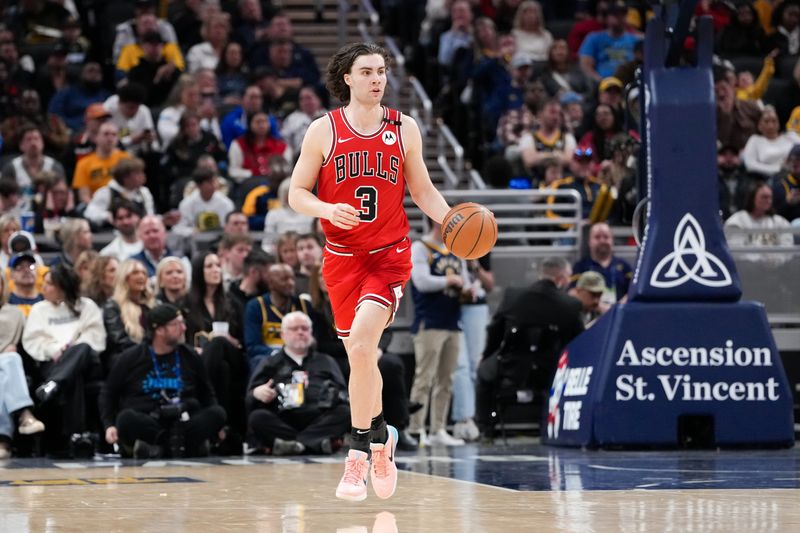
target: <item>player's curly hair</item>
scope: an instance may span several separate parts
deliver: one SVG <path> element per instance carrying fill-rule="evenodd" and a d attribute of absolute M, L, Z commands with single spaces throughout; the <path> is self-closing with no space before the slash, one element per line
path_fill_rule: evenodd
<path fill-rule="evenodd" d="M 356 43 L 354 44 L 346 45 L 339 49 L 336 53 L 330 60 L 327 67 L 326 78 L 326 87 L 333 96 L 343 103 L 348 103 L 350 99 L 350 89 L 344 80 L 344 75 L 350 73 L 352 66 L 358 57 L 365 55 L 371 55 L 375 54 L 383 56 L 387 70 L 390 66 L 391 58 L 386 49 L 374 43 Z"/>

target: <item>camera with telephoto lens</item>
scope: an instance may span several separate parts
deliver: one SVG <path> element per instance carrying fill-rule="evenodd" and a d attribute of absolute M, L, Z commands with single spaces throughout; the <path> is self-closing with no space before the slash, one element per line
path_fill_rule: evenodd
<path fill-rule="evenodd" d="M 182 415 L 185 410 L 185 405 L 181 402 L 177 403 L 171 403 L 160 405 L 157 412 L 158 416 L 158 419 L 163 422 L 174 422 L 180 420 Z"/>

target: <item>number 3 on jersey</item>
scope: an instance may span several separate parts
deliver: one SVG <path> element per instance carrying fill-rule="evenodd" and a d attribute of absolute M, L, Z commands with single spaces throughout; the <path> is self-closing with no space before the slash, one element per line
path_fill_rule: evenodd
<path fill-rule="evenodd" d="M 359 217 L 362 222 L 373 222 L 377 217 L 377 202 L 378 192 L 376 188 L 372 186 L 360 186 L 355 191 L 355 198 L 360 199 Z"/>

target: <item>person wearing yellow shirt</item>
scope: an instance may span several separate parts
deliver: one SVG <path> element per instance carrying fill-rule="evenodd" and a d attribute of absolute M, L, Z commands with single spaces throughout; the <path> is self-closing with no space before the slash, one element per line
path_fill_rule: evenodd
<path fill-rule="evenodd" d="M 137 42 L 125 45 L 122 49 L 116 67 L 123 75 L 138 65 L 141 59 L 145 54 L 144 46 L 158 44 L 162 44 L 161 54 L 168 65 L 181 71 L 185 71 L 185 62 L 179 47 L 176 42 L 164 42 L 160 34 L 156 31 L 151 31 L 144 34 Z"/>
<path fill-rule="evenodd" d="M 72 187 L 78 190 L 79 201 L 88 205 L 95 191 L 108 184 L 111 179 L 111 172 L 120 160 L 131 156 L 127 152 L 117 149 L 118 139 L 118 127 L 111 121 L 101 124 L 96 139 L 96 150 L 92 152 L 79 160 L 73 176 Z"/>
<path fill-rule="evenodd" d="M 738 73 L 738 81 L 736 91 L 736 99 L 753 101 L 755 102 L 759 101 L 766 91 L 770 81 L 775 73 L 775 59 L 779 53 L 779 49 L 775 49 L 765 57 L 763 67 L 757 79 L 753 82 L 752 75 L 749 71 L 745 71 Z"/>

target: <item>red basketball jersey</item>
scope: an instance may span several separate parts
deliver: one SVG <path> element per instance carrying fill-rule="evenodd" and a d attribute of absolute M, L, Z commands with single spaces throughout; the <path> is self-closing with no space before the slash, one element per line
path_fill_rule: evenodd
<path fill-rule="evenodd" d="M 322 227 L 330 245 L 357 250 L 372 250 L 401 240 L 409 233 L 409 225 L 403 205 L 405 190 L 405 181 L 403 172 L 404 152 L 400 125 L 401 112 L 384 107 L 384 119 L 377 131 L 369 135 L 361 135 L 350 125 L 342 107 L 326 114 L 332 126 L 333 139 L 332 146 L 321 168 L 317 185 L 317 195 L 324 202 L 350 204 L 360 212 L 361 223 L 355 228 L 346 230 L 336 227 L 327 220 L 322 220 Z"/>

